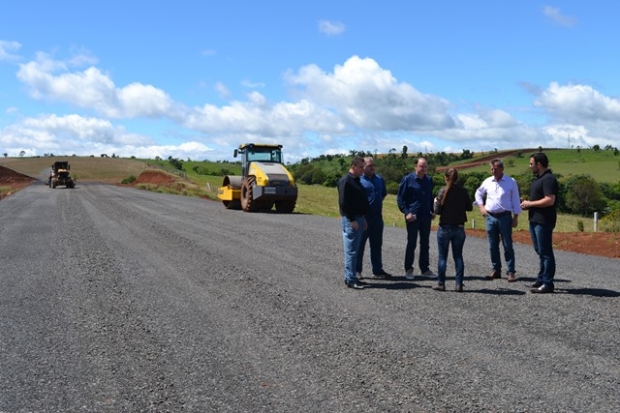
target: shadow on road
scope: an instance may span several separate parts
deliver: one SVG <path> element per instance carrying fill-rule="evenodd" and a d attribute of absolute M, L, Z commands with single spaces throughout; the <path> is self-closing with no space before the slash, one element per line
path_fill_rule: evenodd
<path fill-rule="evenodd" d="M 615 298 L 620 297 L 620 292 L 606 289 L 594 288 L 578 288 L 574 289 L 567 289 L 559 291 L 556 290 L 556 292 L 562 292 L 567 294 L 578 295 L 588 295 L 596 297 L 611 297 Z"/>
<path fill-rule="evenodd" d="M 467 290 L 467 289 L 463 292 L 473 292 L 483 294 L 498 295 L 515 295 L 519 296 L 521 295 L 525 295 L 526 293 L 525 291 L 509 289 L 487 289 Z"/>
<path fill-rule="evenodd" d="M 376 283 L 371 280 L 363 280 L 368 283 L 368 289 L 379 289 L 394 290 L 398 290 L 417 289 L 421 287 L 420 285 L 410 282 L 396 282 L 380 283 Z"/>

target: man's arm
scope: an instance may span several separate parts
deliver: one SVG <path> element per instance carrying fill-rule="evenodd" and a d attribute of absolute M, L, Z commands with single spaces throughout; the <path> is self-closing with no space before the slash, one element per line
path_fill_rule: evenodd
<path fill-rule="evenodd" d="M 511 191 L 512 195 L 511 198 L 511 202 L 513 210 L 513 215 L 518 216 L 521 212 L 521 208 L 520 203 L 521 203 L 519 190 L 517 182 L 513 178 L 513 190 Z"/>
<path fill-rule="evenodd" d="M 400 211 L 405 214 L 409 211 L 407 211 L 407 206 L 405 201 L 406 185 L 407 187 L 406 177 L 401 180 L 397 194 L 397 205 Z"/>
<path fill-rule="evenodd" d="M 485 180 L 476 191 L 475 194 L 475 200 L 476 204 L 479 208 L 482 215 L 486 217 L 486 209 L 484 203 L 484 195 L 485 195 L 487 191 L 486 192 L 485 184 L 486 180 Z"/>
<path fill-rule="evenodd" d="M 382 185 L 382 193 L 381 195 L 384 200 L 387 195 L 387 190 L 385 181 L 382 176 L 380 178 Z"/>

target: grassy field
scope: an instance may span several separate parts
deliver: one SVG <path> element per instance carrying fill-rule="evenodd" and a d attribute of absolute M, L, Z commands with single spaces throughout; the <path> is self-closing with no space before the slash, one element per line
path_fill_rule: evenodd
<path fill-rule="evenodd" d="M 47 158 L 0 158 L 0 164 L 29 175 L 36 177 L 46 173 L 52 163 L 56 160 L 69 160 L 71 167 L 71 173 L 79 180 L 99 181 L 109 183 L 118 183 L 132 175 L 136 177 L 148 167 L 147 160 L 116 158 L 102 158 L 80 157 L 58 158 L 45 157 Z M 299 185 L 299 195 L 295 211 L 300 213 L 334 217 L 339 217 L 337 193 L 337 189 L 316 185 Z M 212 162 L 184 162 L 187 179 L 196 184 L 200 190 L 179 192 L 185 195 L 206 197 L 217 200 L 217 190 L 221 186 L 223 177 L 214 175 L 199 175 L 192 168 L 197 165 L 213 169 L 226 167 L 236 174 L 241 173 L 236 166 Z M 580 158 L 585 160 L 579 165 L 587 166 L 594 172 L 604 165 L 609 179 L 615 158 L 609 150 L 596 153 L 588 151 L 592 156 Z M 570 215 L 561 215 L 556 230 L 562 232 L 577 232 L 580 221 L 583 225 L 584 231 L 589 232 L 593 231 L 594 223 L 592 218 L 586 218 Z M 384 218 L 387 226 L 404 227 L 404 219 L 396 205 L 396 196 L 388 195 L 384 202 Z M 551 161 L 558 165 L 553 169 L 560 171 L 565 170 L 569 172 L 574 154 L 550 151 Z M 484 228 L 484 219 L 476 208 L 468 214 L 468 227 Z M 516 230 L 528 230 L 527 213 L 523 213 Z M 529 158 L 525 157 L 515 159 L 516 168 L 525 169 Z M 158 162 L 148 160 L 149 164 L 160 164 L 162 168 L 172 169 L 166 160 Z M 152 186 L 144 185 L 143 189 L 158 190 Z M 481 170 L 488 173 L 488 166 L 482 166 Z M 579 171 L 587 171 L 585 167 Z M 508 167 L 505 171 L 510 174 Z"/>
<path fill-rule="evenodd" d="M 559 149 L 557 150 L 546 150 L 545 152 L 549 158 L 549 165 L 553 172 L 564 176 L 585 174 L 589 175 L 598 182 L 607 182 L 612 183 L 620 181 L 620 155 L 616 156 L 612 150 L 604 150 L 596 151 L 588 149 L 583 149 L 579 151 L 576 149 Z M 518 175 L 525 172 L 529 172 L 529 160 L 530 152 L 524 152 L 522 157 L 510 156 L 503 158 L 499 157 L 504 161 L 506 174 L 511 176 Z M 479 166 L 462 170 L 465 172 L 479 172 L 490 173 L 488 164 L 484 164 Z"/>
<path fill-rule="evenodd" d="M 79 157 L 42 157 L 40 158 L 0 158 L 0 164 L 24 174 L 37 178 L 48 174 L 52 164 L 56 161 L 68 161 L 71 169 L 70 171 L 73 178 L 79 182 L 81 180 L 94 180 L 109 183 L 117 183 L 131 175 L 138 176 L 141 172 L 147 168 L 146 162 L 141 160 L 121 158 Z"/>

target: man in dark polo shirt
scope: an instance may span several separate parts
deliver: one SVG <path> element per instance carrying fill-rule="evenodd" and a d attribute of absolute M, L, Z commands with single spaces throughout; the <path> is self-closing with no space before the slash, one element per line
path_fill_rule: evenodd
<path fill-rule="evenodd" d="M 531 155 L 529 165 L 533 173 L 537 176 L 531 187 L 529 199 L 521 203 L 522 209 L 528 210 L 530 234 L 534 248 L 539 257 L 539 270 L 536 281 L 531 286 L 531 293 L 554 293 L 553 281 L 556 269 L 555 260 L 552 243 L 552 235 L 557 219 L 557 213 L 556 209 L 559 186 L 557 180 L 548 167 L 548 159 L 545 153 L 540 152 Z"/>
<path fill-rule="evenodd" d="M 360 177 L 363 173 L 365 161 L 360 157 L 353 157 L 348 174 L 338 180 L 339 209 L 341 217 L 341 224 L 343 237 L 344 255 L 344 280 L 347 287 L 355 289 L 363 289 L 367 284 L 357 278 L 356 271 L 357 257 L 363 234 L 367 227 L 365 216 L 368 212 L 369 206 L 366 192 L 360 181 Z"/>

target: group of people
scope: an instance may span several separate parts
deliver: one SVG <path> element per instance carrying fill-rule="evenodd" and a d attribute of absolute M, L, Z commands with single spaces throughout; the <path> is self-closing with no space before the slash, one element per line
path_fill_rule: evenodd
<path fill-rule="evenodd" d="M 475 199 L 473 203 L 467 190 L 458 184 L 458 171 L 454 168 L 447 169 L 444 176 L 445 186 L 433 197 L 433 180 L 427 174 L 428 164 L 425 158 L 416 159 L 415 171 L 401 179 L 397 195 L 397 204 L 405 219 L 407 235 L 404 263 L 405 278 L 414 281 L 414 255 L 419 238 L 420 248 L 418 265 L 422 276 L 436 277 L 430 268 L 429 246 L 432 221 L 438 216 L 437 239 L 438 252 L 437 283 L 432 289 L 445 292 L 448 253 L 451 246 L 455 268 L 455 291 L 462 292 L 464 273 L 463 249 L 466 237 L 465 228 L 468 213 L 476 204 L 485 218 L 491 261 L 491 272 L 485 277 L 489 280 L 502 279 L 502 262 L 500 250 L 500 241 L 503 247 L 507 282 L 517 281 L 514 249 L 512 239 L 512 229 L 518 225 L 518 217 L 523 210 L 528 211 L 529 229 L 534 249 L 539 258 L 539 269 L 536 280 L 531 286 L 531 293 L 554 293 L 555 259 L 552 244 L 552 235 L 557 219 L 556 206 L 559 186 L 557 180 L 550 169 L 547 155 L 539 151 L 531 155 L 529 165 L 536 177 L 531 187 L 529 197 L 521 200 L 516 180 L 504 174 L 504 165 L 501 159 L 494 159 L 490 162 L 491 176 L 484 180 L 475 193 Z M 391 275 L 384 270 L 382 261 L 383 221 L 382 213 L 383 201 L 387 194 L 385 180 L 375 172 L 375 163 L 372 157 L 353 157 L 348 173 L 338 181 L 339 206 L 344 248 L 344 281 L 346 286 L 353 289 L 363 289 L 368 285 L 362 278 L 391 279 Z M 370 258 L 372 277 L 362 277 L 364 251 L 367 241 L 370 246 Z"/>

